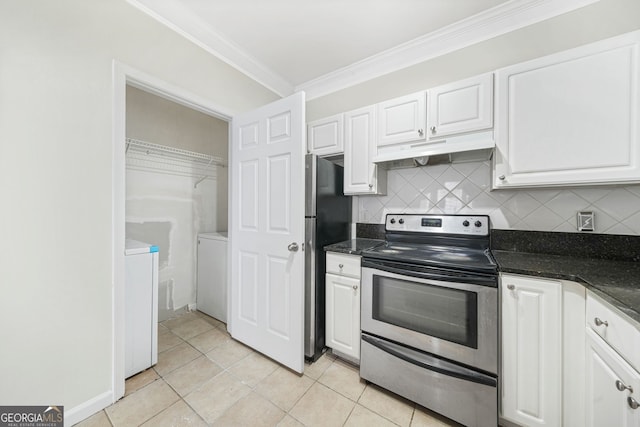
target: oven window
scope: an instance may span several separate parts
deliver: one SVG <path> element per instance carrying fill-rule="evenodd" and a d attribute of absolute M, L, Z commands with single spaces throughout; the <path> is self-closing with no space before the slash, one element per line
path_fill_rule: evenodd
<path fill-rule="evenodd" d="M 373 275 L 373 303 L 372 312 L 373 318 L 379 321 L 473 348 L 477 350 L 477 294 L 473 292 L 375 275 Z"/>

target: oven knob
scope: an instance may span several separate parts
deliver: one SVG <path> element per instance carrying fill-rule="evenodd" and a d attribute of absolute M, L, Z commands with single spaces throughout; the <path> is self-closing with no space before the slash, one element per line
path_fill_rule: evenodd
<path fill-rule="evenodd" d="M 400 223 L 398 224 L 404 224 L 404 219 L 400 218 L 398 222 Z"/>
<path fill-rule="evenodd" d="M 392 218 L 390 221 L 391 224 L 395 224 L 396 220 Z"/>
<path fill-rule="evenodd" d="M 468 220 L 464 220 L 462 224 L 463 224 L 464 227 L 468 227 L 470 224 Z"/>
<path fill-rule="evenodd" d="M 482 225 L 481 221 L 475 221 L 474 225 L 476 226 L 474 227 L 481 227 Z"/>

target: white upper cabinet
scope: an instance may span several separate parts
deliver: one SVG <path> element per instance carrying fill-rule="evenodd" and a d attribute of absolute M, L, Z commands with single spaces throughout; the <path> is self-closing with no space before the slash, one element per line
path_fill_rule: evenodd
<path fill-rule="evenodd" d="M 452 135 L 489 129 L 493 126 L 493 73 L 489 73 L 433 88 L 428 91 L 429 106 L 428 111 L 428 129 L 427 133 L 430 140 Z"/>
<path fill-rule="evenodd" d="M 344 113 L 345 128 L 344 173 L 344 193 L 349 195 L 368 194 L 386 194 L 386 172 L 373 163 L 372 158 L 377 154 L 375 133 L 376 113 L 375 105 Z"/>
<path fill-rule="evenodd" d="M 390 100 L 377 104 L 378 122 L 378 137 L 377 146 L 384 146 L 414 141 L 426 141 L 425 131 L 426 125 L 426 92 L 422 91 Z"/>
<path fill-rule="evenodd" d="M 316 154 L 320 156 L 342 154 L 344 150 L 343 137 L 344 133 L 343 128 L 343 114 L 340 114 L 307 123 L 307 152 Z"/>
<path fill-rule="evenodd" d="M 638 55 L 640 32 L 631 33 L 505 68 L 496 72 L 496 106 L 494 188 L 634 182 L 640 180 L 640 124 L 638 107 L 640 70 Z"/>

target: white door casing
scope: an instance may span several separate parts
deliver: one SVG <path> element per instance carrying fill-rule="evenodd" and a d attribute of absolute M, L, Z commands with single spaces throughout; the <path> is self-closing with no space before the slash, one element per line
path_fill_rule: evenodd
<path fill-rule="evenodd" d="M 231 200 L 230 231 L 231 284 L 230 329 L 233 337 L 297 372 L 304 372 L 304 257 L 302 253 L 304 237 L 304 195 L 305 103 L 304 93 L 300 92 L 252 111 L 235 116 L 232 121 L 232 144 L 230 152 Z"/>

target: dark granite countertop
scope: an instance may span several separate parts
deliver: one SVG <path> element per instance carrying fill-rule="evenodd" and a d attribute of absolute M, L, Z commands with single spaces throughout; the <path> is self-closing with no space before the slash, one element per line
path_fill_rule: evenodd
<path fill-rule="evenodd" d="M 383 240 L 364 238 L 357 238 L 329 245 L 324 247 L 325 251 L 329 251 L 333 252 L 357 255 L 361 255 L 362 251 L 384 244 L 385 241 Z"/>
<path fill-rule="evenodd" d="M 492 252 L 501 272 L 568 280 L 584 284 L 587 288 L 640 324 L 640 263 L 635 261 L 627 261 L 573 257 L 569 256 L 507 251 L 494 249 Z"/>

